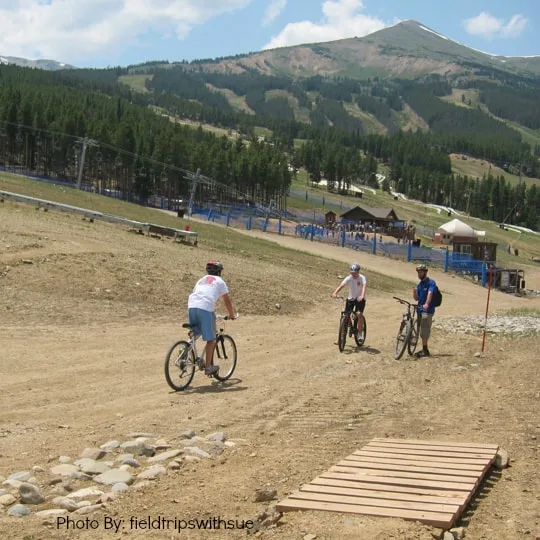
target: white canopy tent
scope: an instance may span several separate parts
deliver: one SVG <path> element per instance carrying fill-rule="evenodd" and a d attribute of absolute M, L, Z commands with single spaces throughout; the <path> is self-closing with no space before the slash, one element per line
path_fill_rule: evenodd
<path fill-rule="evenodd" d="M 452 236 L 465 237 L 469 237 L 473 238 L 477 236 L 473 228 L 458 219 L 454 219 L 440 226 L 438 230 L 441 234 L 444 234 Z"/>

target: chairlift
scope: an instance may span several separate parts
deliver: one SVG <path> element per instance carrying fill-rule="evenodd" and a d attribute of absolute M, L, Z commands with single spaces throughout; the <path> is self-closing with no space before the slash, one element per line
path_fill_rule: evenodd
<path fill-rule="evenodd" d="M 56 151 L 61 150 L 62 146 L 61 140 L 57 139 L 53 139 L 53 141 L 52 145 L 54 150 Z"/>
<path fill-rule="evenodd" d="M 95 159 L 97 161 L 101 163 L 103 160 L 103 158 L 102 153 L 98 151 L 96 154 Z"/>
<path fill-rule="evenodd" d="M 122 156 L 117 156 L 115 160 L 115 166 L 117 167 L 121 167 L 123 165 L 123 161 L 121 157 Z"/>
<path fill-rule="evenodd" d="M 143 177 L 147 175 L 147 171 L 145 167 L 144 166 L 139 169 L 138 174 L 139 176 Z"/>
<path fill-rule="evenodd" d="M 0 127 L 0 137 L 7 137 L 7 131 L 5 127 Z"/>

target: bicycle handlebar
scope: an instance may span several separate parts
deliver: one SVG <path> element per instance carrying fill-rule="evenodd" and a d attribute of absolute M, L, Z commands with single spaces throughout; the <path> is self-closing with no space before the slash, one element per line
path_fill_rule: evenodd
<path fill-rule="evenodd" d="M 227 315 L 223 315 L 217 314 L 215 315 L 216 319 L 221 320 L 234 320 L 239 318 L 240 316 L 239 312 L 238 314 L 237 312 L 233 318 L 232 318 Z"/>
<path fill-rule="evenodd" d="M 406 304 L 410 307 L 412 308 L 416 308 L 420 307 L 420 304 L 418 303 L 415 304 L 407 301 L 398 297 L 394 296 L 392 298 L 396 300 L 402 304 Z"/>

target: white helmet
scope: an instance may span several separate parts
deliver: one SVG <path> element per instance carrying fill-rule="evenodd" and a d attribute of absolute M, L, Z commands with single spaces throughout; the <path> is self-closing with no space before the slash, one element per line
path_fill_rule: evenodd
<path fill-rule="evenodd" d="M 357 263 L 353 263 L 350 267 L 350 272 L 353 273 L 359 272 L 360 268 L 360 265 Z"/>

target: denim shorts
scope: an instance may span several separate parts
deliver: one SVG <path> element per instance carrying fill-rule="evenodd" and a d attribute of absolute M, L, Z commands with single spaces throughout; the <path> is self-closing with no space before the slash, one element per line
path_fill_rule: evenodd
<path fill-rule="evenodd" d="M 189 308 L 188 312 L 189 324 L 197 326 L 193 330 L 196 335 L 202 335 L 203 341 L 210 341 L 216 339 L 216 325 L 214 312 L 212 312 L 198 308 Z"/>

